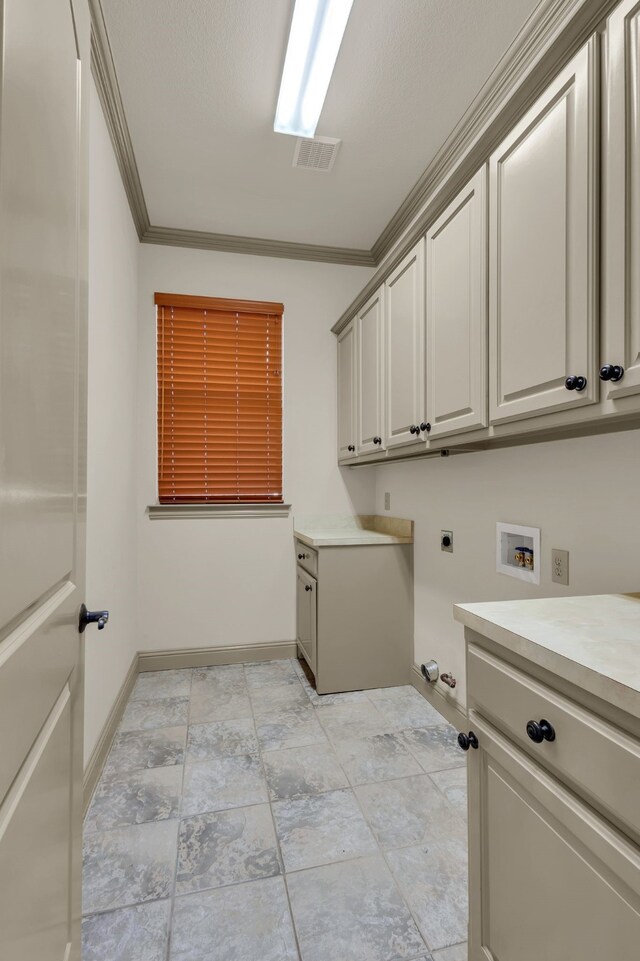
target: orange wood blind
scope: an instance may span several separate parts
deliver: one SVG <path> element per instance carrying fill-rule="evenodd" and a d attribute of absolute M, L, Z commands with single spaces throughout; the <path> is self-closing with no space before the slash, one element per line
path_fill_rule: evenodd
<path fill-rule="evenodd" d="M 216 503 L 282 502 L 282 304 L 193 297 L 160 293 L 155 295 L 158 331 L 158 479 L 160 503 Z"/>

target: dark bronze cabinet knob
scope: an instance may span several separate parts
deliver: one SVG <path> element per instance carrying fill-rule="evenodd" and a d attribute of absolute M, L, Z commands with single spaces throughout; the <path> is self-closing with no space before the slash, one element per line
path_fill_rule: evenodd
<path fill-rule="evenodd" d="M 419 427 L 419 430 L 422 431 L 429 433 L 431 430 L 431 424 L 428 422 L 422 422 Z"/>
<path fill-rule="evenodd" d="M 349 445 L 348 446 L 348 451 L 353 452 L 355 452 L 355 446 L 351 444 Z"/>
<path fill-rule="evenodd" d="M 308 592 L 312 591 L 312 586 L 307 584 L 306 586 L 305 584 L 305 591 Z"/>
<path fill-rule="evenodd" d="M 409 429 L 411 434 L 415 434 L 419 433 L 419 428 L 415 425 L 411 425 Z"/>
<path fill-rule="evenodd" d="M 377 445 L 381 445 L 382 441 L 381 437 L 374 437 L 373 439 L 373 443 Z"/>
<path fill-rule="evenodd" d="M 579 392 L 585 389 L 587 385 L 587 381 L 586 377 L 579 375 L 573 375 L 566 377 L 565 386 L 567 390 L 571 391 L 575 390 Z"/>
<path fill-rule="evenodd" d="M 551 742 L 555 740 L 556 735 L 553 727 L 546 719 L 542 719 L 538 722 L 531 720 L 526 724 L 526 732 L 531 741 L 539 744 L 545 741 Z"/>
<path fill-rule="evenodd" d="M 460 733 L 457 738 L 459 747 L 465 752 L 469 750 L 469 748 L 478 749 L 479 746 L 477 737 L 474 732 L 470 731 L 468 734 Z"/>
<path fill-rule="evenodd" d="M 618 382 L 624 377 L 624 368 L 619 365 L 614 365 L 608 364 L 601 367 L 599 373 L 600 379 L 604 381 Z"/>

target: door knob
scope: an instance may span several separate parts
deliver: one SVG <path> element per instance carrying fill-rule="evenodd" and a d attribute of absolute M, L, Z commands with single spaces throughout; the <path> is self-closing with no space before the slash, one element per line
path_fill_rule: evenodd
<path fill-rule="evenodd" d="M 527 723 L 526 730 L 528 737 L 535 743 L 540 743 L 544 740 L 551 742 L 555 740 L 556 735 L 553 727 L 546 719 L 542 719 L 538 722 L 532 720 Z"/>
<path fill-rule="evenodd" d="M 101 611 L 88 611 L 84 603 L 80 607 L 79 622 L 79 632 L 83 633 L 87 625 L 92 623 L 96 623 L 99 630 L 103 630 L 109 618 L 109 611 L 105 610 Z"/>
<path fill-rule="evenodd" d="M 470 731 L 468 734 L 460 733 L 457 738 L 458 744 L 463 751 L 468 751 L 470 747 L 477 749 L 479 745 L 477 737 L 474 732 Z"/>
<path fill-rule="evenodd" d="M 587 385 L 587 381 L 586 377 L 579 375 L 572 375 L 566 378 L 565 385 L 566 389 L 571 391 L 575 390 L 579 392 L 585 389 Z"/>
<path fill-rule="evenodd" d="M 601 367 L 599 372 L 600 380 L 607 381 L 617 382 L 621 380 L 624 375 L 624 368 L 619 365 L 614 365 L 608 364 Z"/>

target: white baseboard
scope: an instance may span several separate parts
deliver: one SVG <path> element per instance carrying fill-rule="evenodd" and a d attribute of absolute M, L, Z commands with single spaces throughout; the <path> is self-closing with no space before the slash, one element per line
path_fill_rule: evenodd
<path fill-rule="evenodd" d="M 132 690 L 138 675 L 138 663 L 139 657 L 137 653 L 133 658 L 126 676 L 105 723 L 85 769 L 83 779 L 83 792 L 84 814 L 87 811 L 94 791 L 100 777 L 113 740 Z"/>
<path fill-rule="evenodd" d="M 453 703 L 436 687 L 425 680 L 418 666 L 412 665 L 410 684 L 448 721 L 460 731 L 467 729 L 467 718 L 466 713 Z"/>
<path fill-rule="evenodd" d="M 183 649 L 139 652 L 139 672 L 196 667 L 203 667 L 246 662 L 289 658 L 297 656 L 297 646 L 295 641 L 284 641 L 262 644 L 236 645 L 222 647 Z"/>

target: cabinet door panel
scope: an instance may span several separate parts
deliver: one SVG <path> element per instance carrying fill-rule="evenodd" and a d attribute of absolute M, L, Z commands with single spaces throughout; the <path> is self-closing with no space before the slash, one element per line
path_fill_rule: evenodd
<path fill-rule="evenodd" d="M 384 290 L 380 288 L 359 313 L 357 319 L 357 423 L 358 427 L 357 448 L 358 453 L 364 453 L 380 450 L 382 446 L 374 443 L 374 437 L 382 437 L 382 331 Z"/>
<path fill-rule="evenodd" d="M 415 442 L 420 439 L 410 432 L 410 427 L 419 424 L 425 417 L 424 380 L 425 376 L 424 339 L 425 310 L 424 299 L 424 242 L 422 239 L 401 262 L 385 283 L 385 308 L 384 331 L 385 361 L 385 436 L 387 448 Z"/>
<path fill-rule="evenodd" d="M 604 956 L 629 961 L 636 957 L 640 934 L 640 851 L 552 778 L 544 773 L 471 710 L 470 723 L 481 745 L 469 758 L 470 862 L 471 911 L 469 961 L 539 961 L 543 959 L 568 961 L 598 961 Z"/>
<path fill-rule="evenodd" d="M 599 398 L 596 368 L 596 273 L 595 250 L 596 205 L 596 40 L 592 40 L 576 55 L 490 158 L 490 315 L 491 421 L 495 423 L 593 403 Z M 572 374 L 587 377 L 587 389 L 568 391 L 564 380 Z"/>
<path fill-rule="evenodd" d="M 640 1 L 626 0 L 615 9 L 607 25 L 608 52 L 606 136 L 604 142 L 605 170 L 603 180 L 603 242 L 604 258 L 603 289 L 604 331 L 601 360 L 603 364 L 622 365 L 625 370 L 623 378 L 617 382 L 606 382 L 603 386 L 606 398 L 622 398 L 640 392 L 640 59 Z"/>
<path fill-rule="evenodd" d="M 486 326 L 487 322 L 486 285 L 487 261 L 486 206 L 486 170 L 484 166 L 428 231 L 426 238 L 427 283 L 427 411 L 433 437 L 486 426 L 487 390 L 486 374 L 487 366 Z"/>
<path fill-rule="evenodd" d="M 338 355 L 338 459 L 344 459 L 349 458 L 355 455 L 355 360 L 355 329 L 352 322 L 339 334 L 337 347 Z M 350 451 L 348 447 L 353 447 L 354 451 Z"/>
<path fill-rule="evenodd" d="M 317 582 L 298 565 L 297 572 L 297 588 L 296 597 L 297 619 L 297 641 L 305 658 L 314 674 L 316 673 L 317 606 L 316 598 Z"/>

